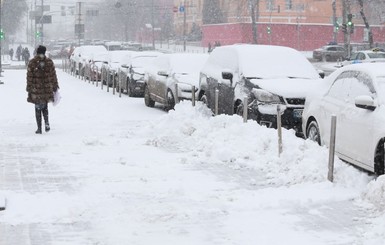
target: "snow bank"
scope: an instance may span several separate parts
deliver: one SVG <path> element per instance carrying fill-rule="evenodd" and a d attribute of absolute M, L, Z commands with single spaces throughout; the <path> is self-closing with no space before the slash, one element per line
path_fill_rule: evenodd
<path fill-rule="evenodd" d="M 385 211 L 385 176 L 383 175 L 377 178 L 377 179 L 372 181 L 367 185 L 367 189 L 366 190 L 363 194 L 363 198 L 367 200 L 375 206 L 375 207 L 381 211 Z"/>
<path fill-rule="evenodd" d="M 184 161 L 192 163 L 209 164 L 222 164 L 234 169 L 248 168 L 265 174 L 265 184 L 276 185 L 290 185 L 310 182 L 315 183 L 326 181 L 328 169 L 328 150 L 311 141 L 301 139 L 295 136 L 294 131 L 283 129 L 283 153 L 278 158 L 278 137 L 275 129 L 270 129 L 262 126 L 251 120 L 244 124 L 241 117 L 222 115 L 214 117 L 209 109 L 201 103 L 197 103 L 197 107 L 192 107 L 190 101 L 185 101 L 175 106 L 175 111 L 171 111 L 153 124 L 149 129 L 152 136 L 147 144 L 163 148 L 169 151 L 189 153 Z M 351 187 L 356 186 L 363 190 L 370 180 L 367 175 L 342 162 L 336 158 L 335 163 L 335 182 Z"/>

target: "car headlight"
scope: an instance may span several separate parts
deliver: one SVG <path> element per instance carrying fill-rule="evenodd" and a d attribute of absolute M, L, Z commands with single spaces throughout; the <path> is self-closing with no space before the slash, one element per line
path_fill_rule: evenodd
<path fill-rule="evenodd" d="M 144 75 L 142 74 L 134 73 L 133 76 L 133 80 L 136 80 L 134 81 L 139 80 L 143 80 Z"/>
<path fill-rule="evenodd" d="M 254 95 L 257 100 L 257 101 L 265 103 L 282 103 L 282 102 L 279 96 L 271 93 L 267 91 L 262 89 L 258 89 L 254 88 L 252 91 Z"/>

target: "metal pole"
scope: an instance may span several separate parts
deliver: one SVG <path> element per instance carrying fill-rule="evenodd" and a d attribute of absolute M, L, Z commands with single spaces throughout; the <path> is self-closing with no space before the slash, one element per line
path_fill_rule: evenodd
<path fill-rule="evenodd" d="M 115 94 L 116 90 L 115 92 L 116 88 L 115 76 L 112 76 L 112 87 L 113 95 L 115 95 Z"/>
<path fill-rule="evenodd" d="M 214 112 L 215 116 L 218 115 L 219 100 L 219 91 L 217 88 L 215 91 L 215 114 Z"/>
<path fill-rule="evenodd" d="M 195 94 L 195 86 L 192 86 L 192 105 L 194 108 L 195 104 L 196 97 Z"/>
<path fill-rule="evenodd" d="M 337 42 L 337 28 L 336 30 L 337 23 L 336 8 L 336 0 L 333 0 L 332 4 L 333 16 L 333 40 L 336 44 Z"/>
<path fill-rule="evenodd" d="M 106 80 L 107 92 L 109 92 L 109 82 L 110 78 L 109 73 L 109 69 L 107 69 L 106 72 Z"/>
<path fill-rule="evenodd" d="M 278 139 L 278 154 L 279 158 L 282 152 L 282 131 L 281 114 L 281 109 L 279 104 L 277 107 L 277 123 Z"/>
<path fill-rule="evenodd" d="M 41 21 L 40 19 L 41 25 L 41 42 L 43 45 L 44 41 L 44 27 L 43 23 L 44 9 L 44 0 L 41 0 L 41 12 L 42 10 L 41 17 Z"/>
<path fill-rule="evenodd" d="M 246 123 L 247 123 L 248 115 L 248 97 L 246 96 L 244 97 L 243 106 L 243 122 Z"/>
<path fill-rule="evenodd" d="M 329 155 L 328 174 L 328 180 L 332 182 L 333 182 L 334 178 L 333 176 L 334 168 L 334 162 L 335 148 L 336 130 L 336 117 L 337 116 L 333 115 L 331 117 L 331 131 L 330 138 Z"/>
<path fill-rule="evenodd" d="M 183 5 L 184 9 L 183 24 L 183 50 L 185 53 L 186 49 L 186 38 L 187 40 L 186 35 L 186 1 L 184 1 L 184 7 Z"/>
<path fill-rule="evenodd" d="M 4 41 L 0 40 L 0 77 L 2 77 L 2 48 L 3 42 Z M 2 3 L 0 0 L 0 30 L 2 30 L 2 20 L 1 22 L 2 18 Z M 4 83 L 0 81 L 0 84 L 2 84 Z"/>
<path fill-rule="evenodd" d="M 121 97 L 122 89 L 121 74 L 120 72 L 118 75 L 119 90 L 119 97 Z"/>
<path fill-rule="evenodd" d="M 178 89 L 178 85 L 176 82 L 175 87 L 175 104 L 179 103 L 179 96 Z"/>

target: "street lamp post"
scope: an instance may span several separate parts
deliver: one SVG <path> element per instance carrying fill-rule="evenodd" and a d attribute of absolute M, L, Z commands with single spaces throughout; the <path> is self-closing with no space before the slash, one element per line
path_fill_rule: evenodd
<path fill-rule="evenodd" d="M 2 77 L 2 52 L 3 40 L 0 40 L 0 77 Z M 0 0 L 0 30 L 2 30 L 2 20 L 1 22 L 2 18 L 2 0 Z M 0 81 L 0 84 L 4 83 Z"/>

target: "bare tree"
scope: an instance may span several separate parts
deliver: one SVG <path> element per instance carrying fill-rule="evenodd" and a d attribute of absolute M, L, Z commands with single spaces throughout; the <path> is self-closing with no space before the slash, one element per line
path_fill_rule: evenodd
<path fill-rule="evenodd" d="M 373 48 L 373 38 L 372 31 L 371 31 L 369 23 L 364 11 L 364 4 L 363 0 L 358 0 L 358 1 L 360 8 L 360 14 L 364 22 L 365 26 L 368 31 L 368 36 L 369 44 L 370 48 Z"/>

